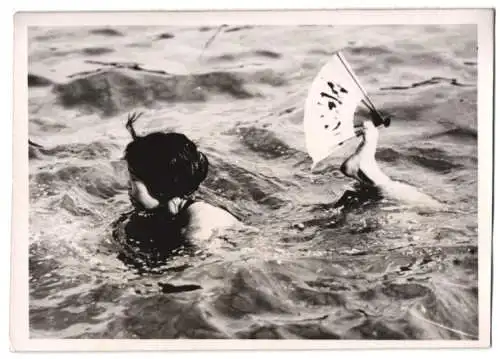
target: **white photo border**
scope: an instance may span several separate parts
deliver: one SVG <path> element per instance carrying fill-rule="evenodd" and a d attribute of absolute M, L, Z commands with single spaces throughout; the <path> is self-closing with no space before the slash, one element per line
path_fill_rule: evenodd
<path fill-rule="evenodd" d="M 485 348 L 491 345 L 492 236 L 493 176 L 493 107 L 494 13 L 492 9 L 428 9 L 381 9 L 365 10 L 357 9 L 335 10 L 260 10 L 214 11 L 208 10 L 149 12 L 47 12 L 34 13 L 24 12 L 15 14 L 14 25 L 14 107 L 13 130 L 13 193 L 12 208 L 10 335 L 12 351 L 126 351 L 193 350 L 272 350 L 406 348 Z M 354 340 L 212 340 L 179 339 L 149 340 L 101 339 L 31 339 L 29 333 L 29 279 L 28 264 L 29 248 L 28 145 L 28 91 L 26 79 L 28 72 L 27 31 L 29 26 L 79 26 L 162 25 L 166 24 L 180 26 L 256 24 L 254 25 L 295 25 L 299 24 L 372 25 L 477 24 L 478 48 L 478 219 L 478 267 L 479 340 L 400 340 L 396 341 Z"/>

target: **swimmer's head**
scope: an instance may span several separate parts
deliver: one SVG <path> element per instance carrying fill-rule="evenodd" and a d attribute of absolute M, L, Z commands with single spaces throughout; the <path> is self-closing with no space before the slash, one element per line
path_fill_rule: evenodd
<path fill-rule="evenodd" d="M 127 162 L 131 180 L 130 196 L 135 206 L 145 209 L 152 209 L 156 207 L 165 205 L 174 198 L 184 198 L 194 193 L 207 175 L 209 163 L 205 155 L 199 150 L 195 144 L 184 135 L 179 133 L 169 133 L 157 132 L 138 137 L 133 128 L 133 121 L 130 117 L 127 126 L 134 140 L 128 144 L 125 151 L 125 158 Z"/>

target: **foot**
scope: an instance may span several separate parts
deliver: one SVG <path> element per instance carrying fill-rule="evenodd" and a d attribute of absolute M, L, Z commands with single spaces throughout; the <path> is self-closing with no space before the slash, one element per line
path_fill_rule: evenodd
<path fill-rule="evenodd" d="M 342 173 L 348 177 L 356 179 L 361 185 L 374 186 L 384 183 L 389 179 L 378 167 L 375 157 L 376 148 L 378 140 L 378 129 L 373 125 L 372 121 L 364 121 L 363 126 L 364 130 L 363 135 L 363 139 L 353 155 L 344 161 L 340 169 Z"/>

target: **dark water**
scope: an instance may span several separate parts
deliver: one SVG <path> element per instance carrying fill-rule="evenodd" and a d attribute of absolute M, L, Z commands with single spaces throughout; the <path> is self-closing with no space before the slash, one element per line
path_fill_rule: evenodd
<path fill-rule="evenodd" d="M 245 27 L 228 27 L 219 34 L 198 63 L 199 53 L 216 28 L 32 28 L 29 33 L 29 138 L 45 147 L 30 146 L 30 327 L 33 338 L 254 338 L 367 339 L 474 339 L 478 333 L 477 258 L 477 187 L 476 30 L 472 26 L 340 27 Z M 209 242 L 178 249 L 160 270 L 145 274 L 129 267 L 120 255 L 123 249 L 112 235 L 114 221 L 131 209 L 127 196 L 127 177 L 121 154 L 129 139 L 124 126 L 127 111 L 146 110 L 137 131 L 175 130 L 187 134 L 206 152 L 212 167 L 200 194 L 204 199 L 238 213 L 251 228 L 227 233 Z M 382 112 L 393 116 L 393 125 L 381 132 L 378 156 L 381 167 L 392 177 L 412 185 L 448 204 L 445 212 L 388 200 L 339 213 L 330 206 L 352 183 L 337 171 L 342 159 L 356 146 L 355 140 L 318 172 L 310 173 L 311 162 L 305 152 L 302 126 L 303 106 L 311 80 L 334 51 L 341 48 Z M 360 107 L 359 119 L 367 115 Z"/>

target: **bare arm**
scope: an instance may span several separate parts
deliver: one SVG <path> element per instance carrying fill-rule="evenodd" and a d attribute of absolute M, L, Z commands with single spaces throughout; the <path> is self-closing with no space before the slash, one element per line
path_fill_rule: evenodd
<path fill-rule="evenodd" d="M 187 240 L 198 241 L 204 241 L 209 239 L 214 235 L 223 230 L 235 227 L 241 224 L 233 215 L 222 209 L 203 202 L 197 202 L 188 207 L 189 222 L 184 231 L 184 235 Z"/>

